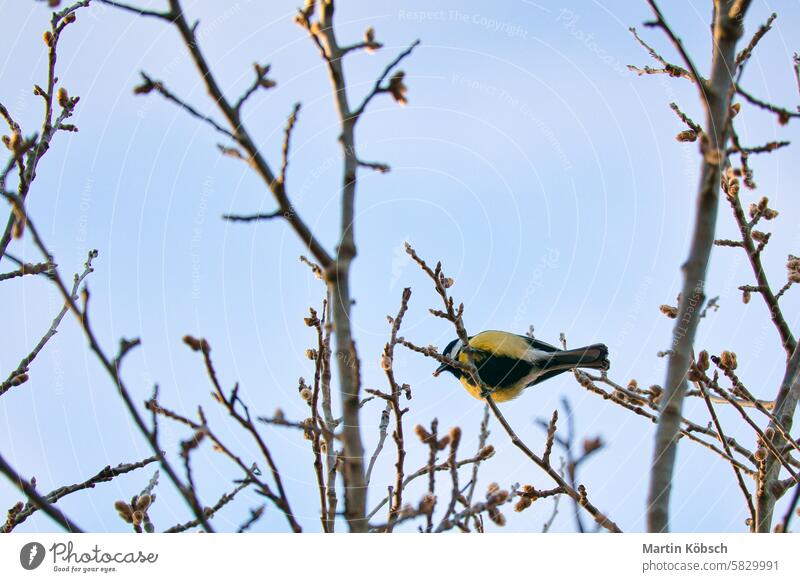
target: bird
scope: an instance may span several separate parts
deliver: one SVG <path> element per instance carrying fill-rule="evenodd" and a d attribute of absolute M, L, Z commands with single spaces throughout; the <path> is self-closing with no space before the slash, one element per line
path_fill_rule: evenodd
<path fill-rule="evenodd" d="M 449 372 L 459 379 L 471 396 L 483 400 L 488 392 L 496 402 L 506 402 L 518 397 L 524 389 L 544 381 L 570 369 L 581 368 L 608 370 L 610 366 L 607 346 L 599 343 L 575 349 L 565 350 L 528 336 L 502 331 L 488 330 L 467 338 L 472 354 L 472 360 L 478 371 L 478 375 L 486 386 L 487 391 L 483 392 L 480 386 L 476 386 L 467 373 L 448 363 L 442 363 L 433 374 L 436 378 L 443 372 Z M 443 357 L 467 364 L 468 358 L 463 340 L 456 338 L 447 345 L 442 352 Z"/>

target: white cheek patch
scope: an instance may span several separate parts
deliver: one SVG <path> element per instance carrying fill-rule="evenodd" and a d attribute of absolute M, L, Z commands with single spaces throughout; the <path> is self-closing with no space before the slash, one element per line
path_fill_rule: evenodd
<path fill-rule="evenodd" d="M 453 359 L 457 359 L 457 356 L 464 344 L 461 340 L 458 340 L 456 344 L 453 347 L 448 354 L 447 354 L 449 358 Z"/>

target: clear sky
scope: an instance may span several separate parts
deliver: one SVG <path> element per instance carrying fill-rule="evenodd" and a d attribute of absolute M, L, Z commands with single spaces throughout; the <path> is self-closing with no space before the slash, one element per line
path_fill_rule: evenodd
<path fill-rule="evenodd" d="M 444 346 L 454 335 L 450 326 L 426 313 L 438 304 L 429 283 L 401 251 L 407 239 L 426 258 L 443 261 L 457 298 L 465 302 L 467 330 L 502 329 L 522 333 L 534 324 L 537 338 L 555 343 L 563 331 L 572 346 L 604 341 L 610 347 L 613 379 L 663 384 L 665 361 L 655 354 L 669 346 L 672 323 L 657 311 L 661 303 L 674 303 L 691 228 L 699 162 L 696 145 L 674 141 L 682 126 L 668 106 L 674 100 L 697 121 L 703 117 L 696 92 L 684 79 L 635 76 L 625 65 L 653 63 L 627 30 L 632 25 L 670 59 L 678 60 L 662 33 L 640 27 L 651 16 L 644 2 L 522 1 L 499 3 L 413 0 L 402 2 L 338 2 L 338 37 L 356 42 L 371 24 L 386 49 L 347 58 L 348 82 L 355 96 L 366 92 L 387 61 L 418 37 L 423 43 L 404 64 L 409 102 L 403 109 L 386 96 L 376 99 L 357 130 L 360 156 L 392 165 L 386 176 L 362 171 L 357 202 L 357 257 L 353 274 L 353 323 L 363 364 L 364 387 L 385 387 L 379 356 L 404 286 L 415 290 L 402 334 L 419 344 Z M 60 82 L 81 99 L 75 118 L 81 132 L 57 137 L 29 197 L 29 210 L 56 254 L 62 274 L 79 271 L 89 248 L 100 249 L 90 283 L 93 323 L 106 349 L 115 351 L 119 337 L 142 337 L 143 346 L 126 359 L 125 378 L 139 402 L 159 383 L 163 404 L 190 414 L 200 402 L 224 439 L 255 459 L 256 451 L 215 409 L 200 358 L 180 342 L 185 333 L 208 338 L 218 372 L 228 387 L 238 380 L 253 412 L 269 415 L 280 406 L 289 418 L 304 419 L 306 406 L 297 395 L 297 378 L 314 374 L 303 352 L 314 340 L 302 321 L 310 305 L 320 306 L 324 288 L 297 259 L 304 249 L 284 223 L 228 224 L 220 215 L 275 210 L 271 196 L 244 164 L 218 154 L 221 136 L 158 97 L 131 95 L 142 69 L 208 113 L 214 110 L 174 28 L 96 5 L 82 12 L 61 43 L 58 62 Z M 278 88 L 255 96 L 245 108 L 246 121 L 269 160 L 278 161 L 284 120 L 297 100 L 304 104 L 294 136 L 288 186 L 292 200 L 330 249 L 337 235 L 340 169 L 336 119 L 325 69 L 313 44 L 292 20 L 298 1 L 185 1 L 186 11 L 200 19 L 200 41 L 227 94 L 235 98 L 251 83 L 252 62 L 270 63 Z M 107 464 L 139 460 L 150 453 L 73 321 L 68 318 L 32 367 L 30 381 L 0 398 L 0 447 L 21 474 L 37 476 L 40 491 L 83 480 Z M 607 445 L 580 474 L 594 503 L 626 530 L 642 530 L 654 425 L 588 393 L 567 374 L 529 391 L 503 408 L 510 422 L 534 449 L 543 446 L 543 431 L 534 423 L 568 398 L 574 408 L 578 438 L 601 435 Z M 737 286 L 754 281 L 742 252 L 714 249 L 707 290 L 722 306 L 700 323 L 698 347 L 738 352 L 740 377 L 759 398 L 773 397 L 783 373 L 784 354 L 759 297 L 743 306 Z M 31 86 L 45 80 L 48 11 L 42 2 L 0 0 L 0 99 L 31 134 L 42 115 Z M 746 509 L 729 466 L 701 447 L 681 441 L 673 497 L 673 529 L 680 531 L 743 531 Z M 754 94 L 792 108 L 799 102 L 792 68 L 793 32 L 800 28 L 798 4 L 755 1 L 745 25 L 748 38 L 775 8 L 780 16 L 749 64 L 743 82 Z M 414 389 L 407 426 L 437 418 L 443 428 L 460 425 L 467 436 L 461 450 L 472 455 L 483 408 L 450 377 L 431 378 L 433 362 L 399 348 L 395 374 Z M 42 279 L 28 278 L 1 285 L 0 369 L 12 370 L 48 327 L 60 304 L 55 290 Z M 799 254 L 796 151 L 792 150 L 754 161 L 758 188 L 781 213 L 764 260 L 775 285 L 784 283 L 786 253 Z M 310 448 L 296 432 L 264 428 L 302 523 L 310 531 L 319 526 Z M 86 530 L 127 531 L 111 505 L 140 491 L 153 473 L 147 468 L 66 499 L 60 505 Z M 490 440 L 499 453 L 481 467 L 480 493 L 490 481 L 551 486 L 493 423 Z M 665 13 L 702 70 L 708 71 L 710 2 L 664 2 Z M 232 464 L 206 447 L 194 457 L 201 497 L 210 506 L 238 475 Z M 737 122 L 747 144 L 798 138 L 796 124 L 779 128 L 773 116 L 745 107 Z M 160 530 L 187 519 L 190 513 L 163 478 L 151 516 Z M 509 517 L 507 531 L 539 531 L 553 509 L 550 499 Z M 220 530 L 235 529 L 260 498 L 245 493 L 213 520 Z M 382 406 L 371 402 L 361 411 L 368 451 L 374 446 Z M 752 448 L 755 440 L 732 410 L 719 410 L 730 433 Z M 392 483 L 394 457 L 390 438 L 372 481 Z M 423 446 L 410 437 L 406 465 L 412 471 L 425 463 Z M 163 421 L 163 442 L 172 453 L 186 433 Z M 789 323 L 798 331 L 798 293 L 793 289 L 784 300 Z M 286 523 L 271 507 L 257 530 L 284 531 Z M 724 204 L 719 219 L 720 236 L 736 236 L 733 218 Z M 572 511 L 564 501 L 553 529 L 573 531 Z M 19 496 L 6 481 L 0 483 L 0 510 L 12 506 Z M 51 531 L 53 522 L 36 515 L 19 531 Z M 686 413 L 703 425 L 709 420 L 702 402 L 690 401 Z M 12 250 L 30 260 L 37 258 L 32 248 L 18 243 Z M 412 486 L 406 499 L 416 503 L 423 489 Z M 140 3 L 161 8 L 162 0 Z"/>

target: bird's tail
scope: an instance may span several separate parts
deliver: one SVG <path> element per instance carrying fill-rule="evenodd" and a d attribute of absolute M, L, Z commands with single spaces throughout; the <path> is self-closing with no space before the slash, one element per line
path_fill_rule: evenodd
<path fill-rule="evenodd" d="M 604 370 L 609 369 L 610 365 L 608 358 L 608 349 L 606 345 L 602 344 L 594 344 L 589 346 L 568 350 L 562 350 L 555 352 L 551 358 L 551 363 L 558 367 L 579 367 Z"/>

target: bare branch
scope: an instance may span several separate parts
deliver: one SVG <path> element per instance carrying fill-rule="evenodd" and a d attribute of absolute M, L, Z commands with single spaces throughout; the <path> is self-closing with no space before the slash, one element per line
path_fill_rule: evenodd
<path fill-rule="evenodd" d="M 215 505 L 204 510 L 204 517 L 208 520 L 214 517 L 216 513 L 233 500 L 237 494 L 251 484 L 250 480 L 245 479 L 231 491 L 222 495 Z M 184 523 L 173 526 L 165 530 L 163 533 L 180 533 L 199 526 L 200 522 L 197 518 Z M 251 520 L 244 529 L 252 525 L 261 514 L 259 513 L 256 517 L 251 516 Z"/>
<path fill-rule="evenodd" d="M 655 24 L 663 30 L 675 45 L 693 76 L 706 111 L 706 119 L 701 150 L 703 154 L 700 185 L 698 190 L 695 223 L 689 255 L 682 268 L 684 278 L 675 326 L 663 398 L 657 426 L 649 492 L 647 517 L 648 531 L 655 532 L 667 531 L 669 526 L 668 510 L 678 434 L 682 420 L 682 403 L 687 390 L 686 373 L 689 367 L 691 350 L 699 319 L 694 309 L 704 301 L 704 282 L 713 244 L 718 206 L 720 174 L 728 137 L 732 80 L 731 72 L 735 70 L 735 54 L 736 44 L 742 33 L 741 21 L 747 6 L 738 6 L 738 18 L 732 18 L 730 12 L 734 7 L 732 1 L 719 2 L 715 11 L 712 70 L 709 82 L 703 82 L 682 43 L 666 22 L 654 0 L 648 0 L 657 20 Z"/>
<path fill-rule="evenodd" d="M 155 91 L 161 95 L 167 100 L 177 105 L 193 117 L 209 125 L 217 131 L 232 139 L 236 139 L 233 133 L 221 125 L 212 118 L 206 115 L 201 113 L 191 105 L 177 96 L 167 89 L 163 82 L 151 79 L 146 73 L 140 72 L 143 82 L 133 90 L 135 94 L 146 94 Z"/>
<path fill-rule="evenodd" d="M 67 531 L 73 533 L 81 533 L 84 531 L 73 522 L 59 509 L 55 507 L 37 492 L 31 480 L 25 480 L 8 464 L 0 453 L 0 473 L 4 474 L 12 483 L 24 493 L 31 503 L 44 512 L 52 519 Z"/>
<path fill-rule="evenodd" d="M 94 488 L 96 484 L 107 482 L 120 475 L 134 471 L 158 460 L 158 456 L 152 456 L 141 461 L 132 463 L 120 464 L 113 468 L 109 465 L 105 467 L 95 475 L 80 483 L 59 487 L 40 498 L 49 504 L 54 504 L 65 496 L 82 490 Z M 0 533 L 8 533 L 38 510 L 42 506 L 29 500 L 19 511 L 9 511 L 7 521 L 0 529 Z"/>
<path fill-rule="evenodd" d="M 11 388 L 19 385 L 27 381 L 29 368 L 31 364 L 50 339 L 57 333 L 58 327 L 69 309 L 69 303 L 66 303 L 52 321 L 50 326 L 43 336 L 29 354 L 22 359 L 16 369 L 10 373 L 8 377 L 0 386 L 0 397 Z M 92 261 L 97 255 L 96 251 L 90 252 L 84 267 L 84 271 L 79 275 L 75 273 L 74 282 L 70 294 L 70 300 L 74 302 L 78 300 L 78 290 L 80 285 L 83 281 L 93 270 Z M 52 273 L 55 266 L 52 262 L 48 261 L 45 263 L 40 263 L 48 266 L 48 272 Z"/>

